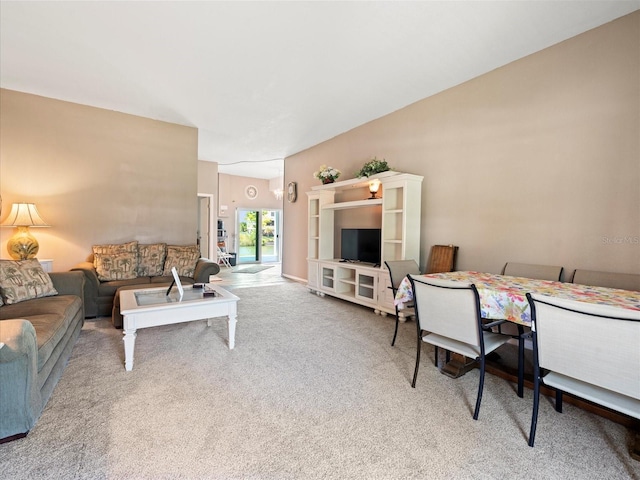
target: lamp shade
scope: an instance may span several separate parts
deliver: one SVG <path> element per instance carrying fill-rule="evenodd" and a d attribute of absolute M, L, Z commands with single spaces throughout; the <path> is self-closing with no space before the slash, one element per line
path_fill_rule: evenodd
<path fill-rule="evenodd" d="M 13 226 L 20 227 L 18 226 L 39 227 L 50 227 L 42 218 L 37 210 L 35 204 L 31 203 L 14 203 L 10 213 L 1 224 L 3 226 Z"/>

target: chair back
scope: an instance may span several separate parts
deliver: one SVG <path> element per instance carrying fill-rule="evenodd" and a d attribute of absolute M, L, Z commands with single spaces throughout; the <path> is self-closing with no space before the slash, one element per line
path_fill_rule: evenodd
<path fill-rule="evenodd" d="M 640 400 L 640 311 L 605 305 L 592 304 L 536 294 L 527 294 L 532 312 L 532 329 L 535 333 L 540 368 L 545 369 Z"/>
<path fill-rule="evenodd" d="M 423 277 L 417 278 L 410 275 L 414 296 L 414 301 L 419 329 L 475 346 L 480 346 L 480 319 L 479 296 L 474 285 L 466 283 Z"/>
<path fill-rule="evenodd" d="M 410 260 L 388 261 L 384 262 L 389 272 L 392 288 L 395 294 L 400 284 L 405 277 L 411 274 L 416 275 L 420 274 L 419 266 L 415 260 L 411 259 Z"/>
<path fill-rule="evenodd" d="M 503 269 L 502 275 L 534 279 L 555 281 L 559 281 L 564 267 L 558 266 L 554 266 L 531 264 L 508 262 Z"/>
<path fill-rule="evenodd" d="M 458 247 L 451 245 L 432 245 L 430 253 L 426 273 L 437 273 L 454 271 Z"/>
<path fill-rule="evenodd" d="M 577 269 L 573 272 L 572 283 L 595 286 L 635 291 L 640 291 L 640 274 L 628 274 L 608 272 L 602 272 L 589 270 Z"/>

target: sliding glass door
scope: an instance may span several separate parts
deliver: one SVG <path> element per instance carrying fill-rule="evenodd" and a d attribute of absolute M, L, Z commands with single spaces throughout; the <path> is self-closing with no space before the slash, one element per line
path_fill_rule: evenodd
<path fill-rule="evenodd" d="M 279 262 L 281 250 L 280 239 L 280 224 L 281 210 L 258 210 L 238 209 L 238 263 L 248 263 Z"/>

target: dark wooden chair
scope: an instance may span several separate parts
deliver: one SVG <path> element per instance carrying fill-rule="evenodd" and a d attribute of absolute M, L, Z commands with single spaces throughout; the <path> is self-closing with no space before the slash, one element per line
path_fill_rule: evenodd
<path fill-rule="evenodd" d="M 458 247 L 453 245 L 433 245 L 431 248 L 426 271 L 425 273 L 437 273 L 454 271 Z"/>

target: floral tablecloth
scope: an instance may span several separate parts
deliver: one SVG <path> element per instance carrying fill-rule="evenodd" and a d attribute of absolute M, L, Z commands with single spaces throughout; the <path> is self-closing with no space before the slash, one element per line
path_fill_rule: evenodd
<path fill-rule="evenodd" d="M 635 310 L 640 310 L 640 292 L 631 291 L 553 281 L 540 280 L 469 271 L 462 271 L 423 275 L 427 278 L 437 278 L 474 284 L 478 290 L 482 317 L 493 320 L 505 319 L 518 324 L 531 325 L 531 311 L 525 295 L 529 292 L 585 302 L 610 305 Z M 401 309 L 404 304 L 413 300 L 413 294 L 409 279 L 405 278 L 401 283 L 395 298 L 395 303 Z"/>

